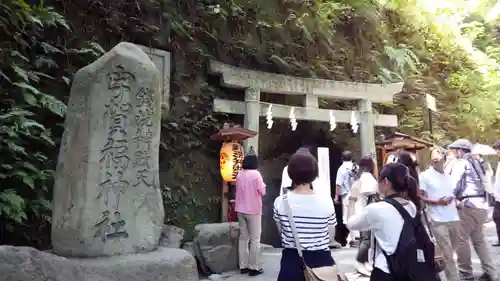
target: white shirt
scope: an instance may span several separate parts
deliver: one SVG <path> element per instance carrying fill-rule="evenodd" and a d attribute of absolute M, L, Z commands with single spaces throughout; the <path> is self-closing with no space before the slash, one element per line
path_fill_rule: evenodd
<path fill-rule="evenodd" d="M 285 166 L 282 173 L 282 178 L 280 192 L 280 196 L 281 196 L 285 193 L 284 190 L 292 185 L 292 181 L 289 176 L 288 173 L 288 166 Z M 318 177 L 312 183 L 313 189 L 315 186 L 319 186 L 321 184 L 323 184 Z"/>
<path fill-rule="evenodd" d="M 378 190 L 378 185 L 377 181 L 372 174 L 367 172 L 363 172 L 358 180 L 353 183 L 351 191 L 351 196 L 357 198 L 354 204 L 354 213 L 360 213 L 366 206 L 368 202 L 368 196 L 376 194 Z"/>
<path fill-rule="evenodd" d="M 458 159 L 454 158 L 448 160 L 447 161 L 444 166 L 444 169 L 446 173 L 451 175 L 452 174 L 454 165 L 458 162 Z"/>
<path fill-rule="evenodd" d="M 319 250 L 329 250 L 330 241 L 329 228 L 337 225 L 333 201 L 331 197 L 327 197 L 317 194 L 297 194 L 292 191 L 287 193 L 288 200 L 297 230 L 301 246 L 303 250 L 308 250 L 312 251 Z M 282 195 L 275 200 L 274 205 L 273 217 L 276 222 L 280 224 L 281 232 L 281 237 L 282 247 L 287 248 L 296 248 L 295 242 L 288 218 Z"/>
<path fill-rule="evenodd" d="M 437 171 L 432 167 L 419 174 L 419 184 L 420 190 L 424 191 L 427 198 L 436 201 L 444 197 L 450 197 L 454 196 L 453 192 L 454 188 L 453 182 L 450 175 Z M 428 205 L 427 210 L 431 220 L 435 222 L 445 222 L 458 221 L 459 217 L 455 201 L 454 199 L 451 203 L 445 206 L 439 205 Z"/>
<path fill-rule="evenodd" d="M 363 231 L 371 231 L 377 242 L 375 257 L 374 266 L 387 273 L 390 273 L 387 264 L 386 258 L 380 248 L 381 248 L 389 255 L 394 254 L 397 247 L 402 230 L 404 221 L 398 210 L 388 203 L 383 201 L 379 201 L 371 204 L 365 207 L 362 212 L 349 218 L 346 225 L 350 230 Z M 407 210 L 411 217 L 415 217 L 417 212 L 416 207 L 412 202 L 409 202 L 403 206 Z"/>
<path fill-rule="evenodd" d="M 337 171 L 336 181 L 336 185 L 340 186 L 341 187 L 340 194 L 342 196 L 347 195 L 350 191 L 351 187 L 353 183 L 350 182 L 350 177 L 353 167 L 354 163 L 350 161 L 344 161 Z"/>
<path fill-rule="evenodd" d="M 499 201 L 500 203 L 500 162 L 499 160 L 497 167 L 495 177 L 494 188 L 496 201 Z"/>

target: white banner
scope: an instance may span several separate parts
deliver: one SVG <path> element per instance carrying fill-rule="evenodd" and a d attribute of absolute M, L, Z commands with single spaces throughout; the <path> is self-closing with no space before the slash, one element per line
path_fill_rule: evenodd
<path fill-rule="evenodd" d="M 319 177 L 319 182 L 318 186 L 314 186 L 315 191 L 322 194 L 327 195 L 331 198 L 330 176 L 329 149 L 326 147 L 318 147 L 318 155 Z"/>
<path fill-rule="evenodd" d="M 314 189 L 316 193 L 322 194 L 326 196 L 331 196 L 330 177 L 329 154 L 329 149 L 325 147 L 318 147 L 318 161 L 319 175 L 317 179 L 312 183 Z M 282 179 L 280 191 L 280 197 L 285 191 L 286 187 L 290 186 L 292 182 L 288 175 L 287 166 L 283 170 L 282 175 Z"/>

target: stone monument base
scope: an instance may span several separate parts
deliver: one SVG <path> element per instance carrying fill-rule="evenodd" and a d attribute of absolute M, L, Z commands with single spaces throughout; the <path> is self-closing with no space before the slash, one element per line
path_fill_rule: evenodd
<path fill-rule="evenodd" d="M 0 246 L 0 281 L 7 281 L 94 281 L 198 281 L 199 279 L 195 258 L 188 252 L 180 249 L 166 248 L 160 248 L 153 252 L 109 257 L 86 259 L 80 259 L 66 258 L 27 247 Z"/>

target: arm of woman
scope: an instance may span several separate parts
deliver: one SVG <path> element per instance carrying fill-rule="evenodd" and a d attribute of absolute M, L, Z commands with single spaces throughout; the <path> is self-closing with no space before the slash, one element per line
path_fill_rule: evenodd
<path fill-rule="evenodd" d="M 328 222 L 328 230 L 330 237 L 335 237 L 335 234 L 337 222 L 335 212 L 333 212 L 330 216 Z"/>
<path fill-rule="evenodd" d="M 334 204 L 333 200 L 329 197 L 323 202 L 324 199 L 322 199 L 321 205 L 326 207 L 325 208 L 325 214 L 328 219 L 327 220 L 329 237 L 331 238 L 335 237 L 335 233 L 336 229 L 337 221 Z"/>
<path fill-rule="evenodd" d="M 273 218 L 276 224 L 278 231 L 278 233 L 281 233 L 281 226 L 279 216 L 278 206 L 280 199 L 280 197 L 279 197 L 275 200 L 273 210 Z"/>
<path fill-rule="evenodd" d="M 419 181 L 420 185 L 419 196 L 420 198 L 425 204 L 430 205 L 440 205 L 441 202 L 438 200 L 433 200 L 428 197 L 427 193 L 430 187 L 429 186 L 426 179 L 422 176 L 420 176 Z"/>
<path fill-rule="evenodd" d="M 259 195 L 263 197 L 266 193 L 266 186 L 264 182 L 261 174 L 259 173 L 261 172 L 257 172 L 257 179 L 256 177 L 257 188 Z"/>
<path fill-rule="evenodd" d="M 379 203 L 376 203 L 366 206 L 360 213 L 350 217 L 347 222 L 346 225 L 349 230 L 366 231 L 375 229 L 380 228 L 381 221 L 378 215 L 380 211 L 376 209 Z"/>

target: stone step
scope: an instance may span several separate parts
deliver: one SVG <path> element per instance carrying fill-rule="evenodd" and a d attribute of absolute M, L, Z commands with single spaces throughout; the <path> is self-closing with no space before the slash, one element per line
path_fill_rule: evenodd
<path fill-rule="evenodd" d="M 349 273 L 345 273 L 345 275 L 348 281 L 369 281 L 370 278 L 371 277 L 362 275 L 357 272 L 347 272 Z"/>

